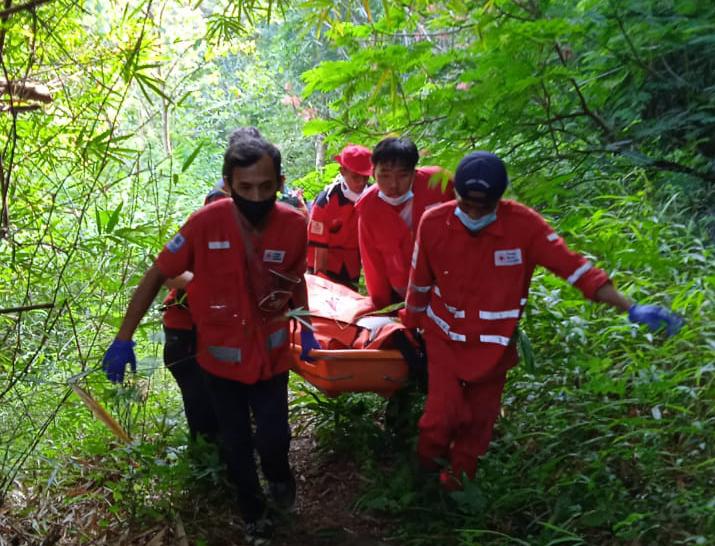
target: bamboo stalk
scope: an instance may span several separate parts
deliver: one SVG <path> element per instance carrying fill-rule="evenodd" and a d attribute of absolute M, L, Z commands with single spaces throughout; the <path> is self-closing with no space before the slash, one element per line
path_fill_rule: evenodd
<path fill-rule="evenodd" d="M 75 384 L 70 384 L 71 388 L 92 412 L 96 418 L 104 423 L 113 433 L 118 439 L 127 444 L 131 443 L 131 438 L 119 423 L 97 402 L 93 398 L 89 393 Z"/>

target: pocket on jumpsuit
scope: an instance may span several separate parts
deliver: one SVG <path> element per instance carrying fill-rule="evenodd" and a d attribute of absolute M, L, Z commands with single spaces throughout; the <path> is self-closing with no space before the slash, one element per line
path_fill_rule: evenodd
<path fill-rule="evenodd" d="M 247 337 L 248 317 L 243 316 L 241 303 L 240 276 L 238 272 L 223 272 L 213 276 L 210 283 L 206 286 L 205 303 L 205 314 L 200 326 L 200 336 L 204 350 L 208 352 L 214 359 L 226 364 L 237 365 L 246 359 L 246 352 L 248 348 L 245 342 Z M 247 293 L 242 297 L 248 297 Z"/>

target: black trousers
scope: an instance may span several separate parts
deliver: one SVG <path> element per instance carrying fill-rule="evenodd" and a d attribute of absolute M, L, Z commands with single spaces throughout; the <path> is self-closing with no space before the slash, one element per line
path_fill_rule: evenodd
<path fill-rule="evenodd" d="M 259 519 L 267 507 L 259 481 L 253 448 L 259 453 L 263 474 L 268 481 L 285 482 L 292 478 L 288 457 L 291 435 L 288 420 L 288 372 L 254 384 L 246 384 L 222 378 L 203 372 L 210 397 L 219 422 L 219 437 L 223 457 L 228 469 L 229 476 L 237 488 L 239 508 L 244 520 L 250 522 Z M 255 435 L 252 429 L 251 414 L 255 422 Z"/>
<path fill-rule="evenodd" d="M 183 330 L 164 327 L 165 339 L 163 355 L 165 364 L 175 379 L 180 389 L 191 439 L 195 440 L 199 434 L 207 441 L 216 442 L 218 435 L 218 421 L 205 385 L 203 374 L 195 357 L 196 349 L 196 330 Z"/>

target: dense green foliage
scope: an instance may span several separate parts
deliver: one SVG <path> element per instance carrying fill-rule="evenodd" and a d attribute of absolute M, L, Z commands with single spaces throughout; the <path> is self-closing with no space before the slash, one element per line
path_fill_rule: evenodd
<path fill-rule="evenodd" d="M 313 425 L 323 447 L 358 458 L 370 478 L 358 507 L 395 515 L 403 544 L 707 544 L 715 542 L 715 277 L 713 270 L 715 123 L 715 6 L 709 1 L 490 0 L 485 2 L 323 2 L 133 2 L 57 0 L 9 15 L 0 11 L 1 79 L 45 83 L 53 96 L 49 105 L 5 93 L 0 104 L 2 207 L 0 241 L 0 498 L 20 514 L 33 503 L 18 501 L 68 491 L 67 510 L 93 499 L 111 498 L 114 512 L 134 523 L 170 519 L 202 485 L 211 488 L 222 481 L 212 453 L 198 466 L 187 456 L 180 402 L 161 364 L 158 312 L 154 309 L 138 333 L 139 375 L 122 388 L 111 387 L 97 370 L 104 349 L 114 333 L 132 287 L 163 243 L 218 179 L 224 140 L 235 126 L 252 124 L 282 146 L 288 180 L 311 195 L 335 174 L 334 166 L 319 172 L 312 169 L 348 141 L 372 145 L 388 133 L 411 135 L 424 153 L 423 163 L 453 167 L 464 152 L 479 147 L 500 153 L 509 164 L 513 196 L 542 211 L 572 247 L 593 257 L 632 299 L 669 305 L 688 320 L 680 335 L 670 340 L 637 329 L 612 312 L 584 301 L 570 286 L 546 273 L 536 275 L 524 328 L 531 341 L 536 371 L 519 367 L 511 373 L 496 437 L 474 483 L 449 497 L 436 490 L 434 477 L 419 476 L 411 463 L 418 399 L 399 438 L 384 430 L 385 402 L 366 394 L 327 400 L 296 382 L 296 422 Z M 75 375 L 114 414 L 136 441 L 122 448 L 73 396 L 67 382 Z"/>

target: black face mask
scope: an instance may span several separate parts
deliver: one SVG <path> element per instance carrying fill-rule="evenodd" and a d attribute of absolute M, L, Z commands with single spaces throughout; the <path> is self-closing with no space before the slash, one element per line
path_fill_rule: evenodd
<path fill-rule="evenodd" d="M 248 221 L 251 225 L 256 226 L 262 222 L 275 205 L 276 199 L 276 195 L 275 194 L 269 199 L 262 201 L 251 201 L 244 198 L 232 191 L 231 194 L 233 201 L 241 213 Z"/>

